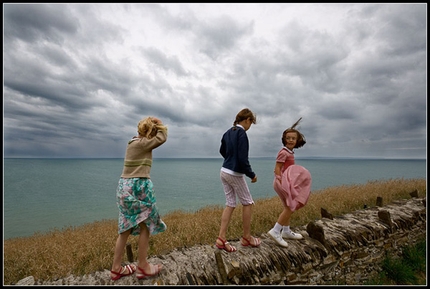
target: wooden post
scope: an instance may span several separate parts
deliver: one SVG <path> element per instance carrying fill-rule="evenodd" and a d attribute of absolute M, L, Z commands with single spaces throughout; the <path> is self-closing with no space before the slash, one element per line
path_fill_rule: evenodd
<path fill-rule="evenodd" d="M 383 205 L 383 201 L 382 197 L 379 197 L 378 195 L 376 202 L 376 206 L 382 207 Z"/>
<path fill-rule="evenodd" d="M 127 258 L 130 263 L 132 263 L 134 261 L 133 258 L 133 254 L 132 250 L 131 245 L 132 244 L 128 243 L 126 245 Z"/>

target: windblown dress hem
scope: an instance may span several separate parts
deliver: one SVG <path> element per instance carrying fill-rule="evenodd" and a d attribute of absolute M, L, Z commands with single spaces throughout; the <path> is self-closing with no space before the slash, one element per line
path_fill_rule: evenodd
<path fill-rule="evenodd" d="M 284 206 L 288 206 L 291 210 L 293 212 L 305 206 L 308 201 L 310 195 L 311 189 L 311 185 L 312 181 L 310 172 L 305 168 L 299 165 L 293 165 L 289 166 L 282 174 L 280 178 L 275 176 L 273 184 L 274 189 L 280 198 Z"/>
<path fill-rule="evenodd" d="M 152 181 L 148 178 L 120 178 L 116 193 L 117 205 L 119 210 L 118 227 L 118 234 L 120 234 L 131 229 L 131 235 L 140 235 L 140 228 L 139 224 L 144 221 L 151 235 L 154 235 L 165 231 L 167 228 L 166 224 L 162 221 L 156 203 L 156 199 Z"/>

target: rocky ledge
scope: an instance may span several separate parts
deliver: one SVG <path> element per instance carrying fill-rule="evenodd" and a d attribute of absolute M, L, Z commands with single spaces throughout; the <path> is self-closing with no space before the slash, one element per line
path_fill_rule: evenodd
<path fill-rule="evenodd" d="M 168 254 L 149 258 L 150 263 L 163 263 L 163 269 L 159 275 L 148 279 L 138 280 L 134 274 L 115 281 L 110 280 L 110 270 L 105 270 L 82 276 L 69 276 L 63 279 L 44 281 L 40 280 L 36 281 L 30 276 L 19 281 L 16 285 L 311 285 L 342 284 L 347 285 L 360 284 L 382 269 L 378 265 L 388 251 L 397 254 L 402 246 L 414 244 L 419 240 L 426 237 L 426 218 L 425 199 L 413 198 L 408 200 L 397 201 L 383 207 L 377 206 L 353 212 L 342 216 L 334 217 L 325 211 L 321 219 L 293 229 L 306 237 L 302 240 L 289 240 L 287 249 L 277 246 L 267 234 L 261 234 L 262 243 L 259 248 L 242 247 L 239 240 L 229 240 L 238 250 L 233 253 L 228 253 L 210 245 L 199 245 L 188 248 L 175 249 Z"/>

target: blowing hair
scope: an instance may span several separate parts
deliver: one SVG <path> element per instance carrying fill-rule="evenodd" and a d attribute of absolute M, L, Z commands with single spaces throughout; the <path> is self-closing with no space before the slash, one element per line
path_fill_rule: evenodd
<path fill-rule="evenodd" d="M 145 137 L 149 139 L 154 138 L 157 133 L 158 129 L 159 130 L 167 131 L 167 127 L 165 125 L 161 124 L 157 124 L 152 117 L 147 117 L 141 120 L 140 120 L 137 126 L 139 135 L 143 137 Z"/>
<path fill-rule="evenodd" d="M 247 119 L 250 118 L 252 123 L 255 124 L 257 123 L 256 116 L 252 111 L 247 108 L 243 108 L 236 116 L 236 118 L 233 124 L 235 126 L 242 121 Z"/>
<path fill-rule="evenodd" d="M 286 145 L 286 141 L 285 138 L 287 133 L 294 132 L 297 134 L 297 141 L 295 146 L 293 147 L 295 148 L 299 148 L 305 145 L 306 144 L 306 140 L 303 134 L 300 133 L 296 128 L 296 127 L 299 123 L 301 121 L 302 117 L 300 117 L 298 121 L 297 121 L 289 128 L 288 128 L 283 132 L 281 140 L 283 145 L 285 146 Z"/>

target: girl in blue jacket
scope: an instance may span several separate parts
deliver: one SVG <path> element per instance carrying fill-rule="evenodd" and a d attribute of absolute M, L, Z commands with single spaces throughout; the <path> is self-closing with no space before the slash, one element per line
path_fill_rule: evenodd
<path fill-rule="evenodd" d="M 243 206 L 242 224 L 243 228 L 243 235 L 241 239 L 241 246 L 247 246 L 258 247 L 261 243 L 261 239 L 251 236 L 251 221 L 253 200 L 246 182 L 245 176 L 250 178 L 252 183 L 257 182 L 257 176 L 253 171 L 249 162 L 248 156 L 249 150 L 249 143 L 246 131 L 250 128 L 252 124 L 256 124 L 256 115 L 250 110 L 244 107 L 236 116 L 233 126 L 225 132 L 221 140 L 220 153 L 223 156 L 224 160 L 220 173 L 221 182 L 222 182 L 226 199 L 226 205 L 221 218 L 221 225 L 218 237 L 216 241 L 217 248 L 222 249 L 228 252 L 235 252 L 237 249 L 226 240 L 226 234 L 231 217 L 236 205 L 236 199 L 237 197 Z"/>

